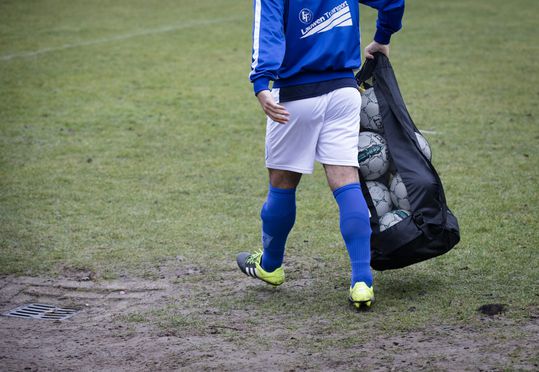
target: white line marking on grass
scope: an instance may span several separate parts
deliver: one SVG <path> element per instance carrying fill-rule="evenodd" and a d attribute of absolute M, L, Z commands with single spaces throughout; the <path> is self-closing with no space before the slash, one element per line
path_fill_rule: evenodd
<path fill-rule="evenodd" d="M 431 134 L 442 134 L 442 132 L 440 132 L 429 130 L 424 130 L 420 129 L 421 134 L 422 133 Z"/>
<path fill-rule="evenodd" d="M 202 20 L 194 22 L 188 22 L 180 24 L 171 25 L 153 29 L 147 29 L 121 35 L 112 36 L 107 38 L 86 41 L 70 44 L 65 44 L 61 46 L 44 48 L 33 51 L 9 54 L 0 56 L 0 60 L 5 61 L 17 58 L 33 57 L 52 52 L 82 47 L 102 44 L 144 36 L 175 31 L 190 28 L 207 25 L 235 21 L 241 19 L 238 17 L 233 18 L 224 18 L 208 20 Z"/>

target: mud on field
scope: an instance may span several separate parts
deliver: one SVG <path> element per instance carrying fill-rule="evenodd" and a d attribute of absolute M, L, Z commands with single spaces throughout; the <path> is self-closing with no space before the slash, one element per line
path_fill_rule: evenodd
<path fill-rule="evenodd" d="M 186 265 L 181 268 L 166 272 L 153 281 L 126 277 L 112 281 L 96 280 L 93 273 L 67 271 L 59 278 L 9 276 L 0 278 L 0 313 L 5 312 L 26 303 L 43 303 L 82 309 L 75 316 L 65 321 L 35 320 L 0 316 L 0 369 L 8 371 L 68 371 L 123 370 L 127 371 L 170 370 L 253 370 L 263 368 L 275 370 L 417 370 L 478 371 L 511 369 L 520 370 L 538 370 L 539 321 L 537 315 L 518 324 L 501 316 L 487 317 L 483 327 L 466 325 L 456 326 L 432 325 L 413 332 L 394 332 L 390 335 L 374 334 L 364 342 L 340 342 L 341 334 L 335 334 L 327 324 L 332 320 L 325 316 L 303 318 L 268 316 L 254 326 L 250 319 L 253 315 L 264 318 L 263 305 L 225 310 L 209 306 L 212 296 L 241 300 L 246 290 L 258 284 L 253 281 L 246 280 L 230 266 L 217 281 L 208 281 L 201 269 Z M 309 285 L 309 278 L 294 284 L 300 286 Z M 167 318 L 167 313 L 173 306 L 174 316 Z M 352 322 L 358 314 L 350 313 Z M 319 339 L 321 347 L 315 347 Z"/>

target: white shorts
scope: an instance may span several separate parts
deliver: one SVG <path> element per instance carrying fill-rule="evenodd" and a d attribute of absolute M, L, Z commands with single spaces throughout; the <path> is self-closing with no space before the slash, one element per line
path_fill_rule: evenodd
<path fill-rule="evenodd" d="M 284 125 L 267 118 L 265 155 L 267 168 L 312 174 L 315 160 L 322 164 L 358 167 L 358 140 L 360 120 L 361 95 L 357 89 L 350 87 L 337 89 L 325 95 L 305 99 L 281 103 L 290 114 L 288 122 Z M 272 90 L 273 98 L 278 102 L 279 88 Z"/>

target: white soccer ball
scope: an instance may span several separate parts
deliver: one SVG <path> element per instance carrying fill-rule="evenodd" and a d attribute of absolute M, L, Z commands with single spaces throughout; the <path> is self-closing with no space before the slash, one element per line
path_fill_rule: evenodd
<path fill-rule="evenodd" d="M 408 198 L 408 194 L 404 183 L 401 177 L 398 173 L 394 173 L 392 177 L 389 188 L 391 199 L 393 203 L 397 208 L 405 210 L 410 210 L 411 208 Z"/>
<path fill-rule="evenodd" d="M 432 159 L 432 154 L 431 149 L 427 141 L 424 136 L 417 132 L 415 132 L 418 143 L 421 151 L 430 162 Z"/>
<path fill-rule="evenodd" d="M 392 209 L 392 202 L 390 197 L 390 193 L 387 187 L 383 183 L 375 181 L 367 181 L 366 185 L 376 210 L 378 216 L 381 216 L 388 212 Z"/>
<path fill-rule="evenodd" d="M 373 132 L 366 131 L 359 134 L 358 159 L 361 173 L 366 180 L 373 180 L 378 178 L 385 174 L 389 166 L 389 154 L 385 140 L 381 135 Z"/>
<path fill-rule="evenodd" d="M 373 88 L 370 88 L 361 93 L 362 103 L 361 101 L 360 122 L 361 129 L 365 129 L 374 131 L 379 133 L 383 133 L 383 127 L 381 115 L 380 116 L 378 101 Z"/>
<path fill-rule="evenodd" d="M 385 230 L 398 223 L 407 217 L 410 216 L 410 212 L 406 210 L 398 209 L 399 210 L 395 210 L 388 212 L 381 217 L 379 221 L 379 227 L 381 232 Z"/>

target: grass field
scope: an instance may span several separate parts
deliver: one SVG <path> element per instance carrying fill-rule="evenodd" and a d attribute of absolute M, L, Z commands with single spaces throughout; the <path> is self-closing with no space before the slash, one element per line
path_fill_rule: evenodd
<path fill-rule="evenodd" d="M 442 177 L 449 205 L 460 220 L 462 242 L 445 256 L 400 270 L 375 273 L 376 305 L 371 312 L 356 314 L 347 308 L 348 258 L 339 233 L 336 207 L 319 165 L 313 176 L 304 177 L 298 192 L 298 216 L 287 249 L 288 283 L 275 291 L 250 281 L 235 270 L 235 253 L 259 246 L 259 214 L 268 187 L 263 157 L 265 121 L 248 81 L 251 45 L 251 2 L 226 0 L 172 1 L 42 1 L 0 1 L 0 270 L 5 286 L 20 277 L 71 278 L 86 272 L 96 286 L 132 280 L 165 284 L 168 295 L 142 306 L 110 312 L 110 324 L 127 324 L 129 337 L 154 335 L 152 330 L 183 342 L 160 359 L 162 368 L 243 368 L 274 363 L 275 369 L 345 369 L 364 365 L 383 368 L 436 369 L 536 369 L 539 359 L 536 351 L 539 310 L 539 121 L 539 50 L 537 35 L 539 4 L 534 0 L 408 1 L 403 30 L 392 39 L 391 60 L 410 113 L 431 144 L 434 163 Z M 425 349 L 425 343 L 413 343 L 415 354 L 397 344 L 381 348 L 383 341 L 433 334 L 431 345 L 444 344 L 444 336 L 454 348 Z M 362 6 L 362 37 L 365 44 L 374 32 L 375 11 Z M 506 312 L 488 319 L 476 312 L 480 304 L 506 303 Z M 28 326 L 14 326 L 2 317 L 0 328 L 6 338 Z M 40 365 L 6 349 L 2 356 L 15 366 L 18 360 Z M 2 312 L 18 299 L 7 295 L 0 300 Z M 228 359 L 238 349 L 250 354 L 240 362 Z M 37 293 L 28 299 L 63 301 Z M 63 355 L 56 355 L 48 366 L 55 370 Z M 362 362 L 360 350 L 367 350 L 374 359 Z M 468 332 L 470 343 L 465 345 L 456 335 Z M 159 357 L 140 346 L 149 360 Z M 276 349 L 277 362 L 265 349 Z"/>

